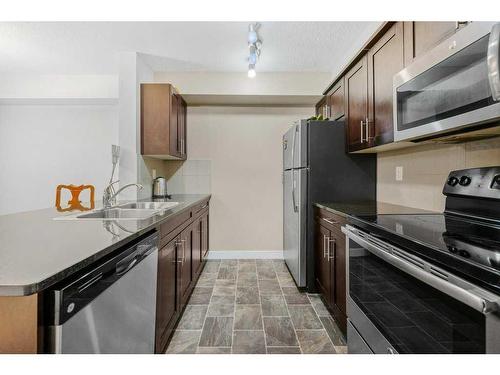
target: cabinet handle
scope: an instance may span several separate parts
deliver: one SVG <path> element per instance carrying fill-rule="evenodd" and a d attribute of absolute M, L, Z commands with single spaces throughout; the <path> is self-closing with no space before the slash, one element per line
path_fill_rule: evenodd
<path fill-rule="evenodd" d="M 360 143 L 363 143 L 364 142 L 363 137 L 363 129 L 364 121 L 361 120 L 360 123 Z"/>
<path fill-rule="evenodd" d="M 180 154 L 183 155 L 185 154 L 185 147 L 184 140 L 182 137 L 180 140 Z"/>
<path fill-rule="evenodd" d="M 332 241 L 333 245 L 333 250 L 331 255 L 330 250 L 330 245 L 329 246 L 328 244 L 328 259 L 329 261 L 333 259 L 334 259 L 336 250 L 336 240 L 335 238 L 331 238 L 329 239 L 329 245 Z"/>
<path fill-rule="evenodd" d="M 339 223 L 336 221 L 327 219 L 322 217 L 321 220 L 322 220 L 328 223 L 329 224 L 334 225 Z"/>
<path fill-rule="evenodd" d="M 329 256 L 329 237 L 325 235 L 324 234 L 323 247 L 323 258 L 325 258 Z"/>
<path fill-rule="evenodd" d="M 367 116 L 366 118 L 366 123 L 365 121 L 366 131 L 366 137 L 365 141 L 368 142 L 369 140 L 369 120 Z"/>
<path fill-rule="evenodd" d="M 186 239 L 181 239 L 182 246 L 183 252 L 183 263 L 185 259 L 185 247 Z"/>
<path fill-rule="evenodd" d="M 183 245 L 183 244 L 182 240 L 179 240 L 175 242 L 176 249 L 178 249 L 179 246 Z M 184 249 L 183 252 L 182 257 L 181 259 L 176 262 L 179 263 L 182 265 L 184 262 Z"/>

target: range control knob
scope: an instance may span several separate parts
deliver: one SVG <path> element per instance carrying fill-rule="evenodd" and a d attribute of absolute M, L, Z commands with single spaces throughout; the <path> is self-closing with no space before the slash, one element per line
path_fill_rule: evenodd
<path fill-rule="evenodd" d="M 452 186 L 456 186 L 459 182 L 458 178 L 454 177 L 450 177 L 448 180 L 448 185 Z"/>
<path fill-rule="evenodd" d="M 462 176 L 460 179 L 459 184 L 462 186 L 468 186 L 471 182 L 471 178 L 467 176 Z"/>
<path fill-rule="evenodd" d="M 496 175 L 493 179 L 492 183 L 490 187 L 493 189 L 500 189 L 500 175 Z"/>

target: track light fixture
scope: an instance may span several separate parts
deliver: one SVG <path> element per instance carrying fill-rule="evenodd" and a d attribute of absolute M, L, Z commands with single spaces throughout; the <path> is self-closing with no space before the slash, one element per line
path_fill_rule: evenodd
<path fill-rule="evenodd" d="M 247 41 L 248 41 L 249 52 L 248 61 L 249 64 L 248 69 L 248 77 L 253 79 L 256 75 L 255 66 L 261 53 L 262 41 L 259 39 L 258 30 L 261 24 L 255 23 L 249 25 L 249 29 Z"/>

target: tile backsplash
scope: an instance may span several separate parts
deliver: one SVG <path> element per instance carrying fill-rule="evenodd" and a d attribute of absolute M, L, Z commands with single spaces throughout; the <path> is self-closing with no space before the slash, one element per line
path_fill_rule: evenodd
<path fill-rule="evenodd" d="M 168 176 L 167 185 L 169 194 L 203 194 L 211 192 L 211 160 L 187 160 L 174 170 L 170 169 L 170 172 Z"/>
<path fill-rule="evenodd" d="M 444 210 L 445 197 L 442 193 L 443 186 L 450 171 L 458 169 L 500 165 L 500 137 L 487 140 L 484 140 L 451 145 L 437 144 L 424 145 L 381 153 L 377 154 L 377 199 L 380 201 L 431 210 L 440 211 Z M 396 181 L 396 167 L 403 167 L 403 181 Z"/>

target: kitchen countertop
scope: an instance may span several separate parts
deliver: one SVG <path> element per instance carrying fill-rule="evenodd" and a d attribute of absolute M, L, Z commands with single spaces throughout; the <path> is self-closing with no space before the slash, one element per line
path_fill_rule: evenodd
<path fill-rule="evenodd" d="M 358 201 L 356 202 L 339 202 L 315 203 L 314 205 L 318 207 L 347 218 L 351 217 L 355 217 L 386 214 L 415 214 L 436 213 L 431 211 L 386 203 L 385 202 L 369 201 Z"/>
<path fill-rule="evenodd" d="M 71 220 L 53 220 L 62 216 L 74 215 L 76 213 L 61 213 L 52 208 L 0 216 L 0 296 L 18 296 L 34 294 L 45 289 L 87 266 L 152 229 L 162 222 L 204 200 L 211 197 L 207 195 L 173 195 L 171 201 L 179 202 L 178 205 L 149 218 L 141 220 L 106 221 L 97 219 Z M 124 201 L 118 204 L 130 202 Z"/>

